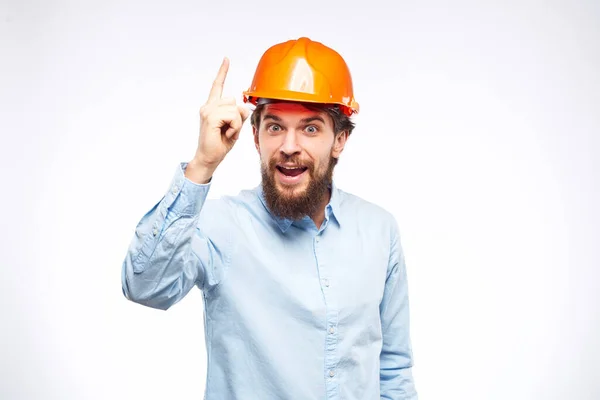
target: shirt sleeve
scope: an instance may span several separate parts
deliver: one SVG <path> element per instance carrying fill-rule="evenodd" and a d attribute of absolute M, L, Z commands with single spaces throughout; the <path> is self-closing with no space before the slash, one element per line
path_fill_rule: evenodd
<path fill-rule="evenodd" d="M 413 361 L 412 348 L 410 337 L 408 284 L 405 262 L 395 219 L 391 240 L 391 248 L 388 271 L 385 285 L 383 298 L 380 307 L 383 340 L 380 358 L 380 393 L 381 399 L 396 400 L 417 400 L 418 398 L 412 374 Z"/>
<path fill-rule="evenodd" d="M 137 225 L 122 266 L 121 282 L 124 296 L 131 301 L 153 308 L 165 310 L 181 300 L 195 285 L 204 291 L 216 285 L 220 271 L 226 268 L 228 261 L 229 240 L 227 235 L 217 233 L 212 238 L 209 223 L 213 218 L 201 218 L 202 214 L 211 213 L 226 213 L 226 209 L 215 207 L 205 211 L 210 184 L 196 184 L 185 177 L 184 173 L 187 163 L 181 163 L 177 168 L 169 188 L 165 195 L 143 216 Z M 221 221 L 227 220 L 227 216 L 221 215 Z"/>

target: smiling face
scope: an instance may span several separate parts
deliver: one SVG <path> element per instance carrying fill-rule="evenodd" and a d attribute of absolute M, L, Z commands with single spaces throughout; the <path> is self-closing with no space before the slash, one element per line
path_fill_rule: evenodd
<path fill-rule="evenodd" d="M 332 181 L 333 170 L 342 151 L 347 137 L 347 132 L 334 133 L 334 122 L 327 112 L 311 108 L 307 108 L 299 103 L 267 103 L 261 111 L 259 125 L 253 127 L 256 148 L 260 154 L 263 190 L 267 204 L 273 213 L 282 218 L 297 220 L 305 216 L 313 216 L 329 200 L 329 186 Z"/>

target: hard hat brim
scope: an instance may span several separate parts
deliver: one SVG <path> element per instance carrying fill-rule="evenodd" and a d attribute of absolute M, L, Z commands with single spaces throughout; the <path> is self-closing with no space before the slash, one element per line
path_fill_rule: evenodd
<path fill-rule="evenodd" d="M 350 98 L 339 101 L 335 101 L 332 99 L 325 99 L 319 95 L 309 93 L 284 90 L 254 91 L 248 90 L 243 92 L 243 101 L 256 105 L 261 98 L 295 102 L 302 102 L 320 104 L 336 104 L 342 106 L 342 107 L 347 115 L 357 114 L 359 111 L 359 105 L 355 100 Z"/>

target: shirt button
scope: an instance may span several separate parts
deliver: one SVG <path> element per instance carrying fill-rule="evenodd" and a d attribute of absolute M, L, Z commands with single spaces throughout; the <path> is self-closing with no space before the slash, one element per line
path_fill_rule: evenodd
<path fill-rule="evenodd" d="M 332 370 L 329 371 L 329 376 L 332 377 L 335 375 L 335 372 Z"/>
<path fill-rule="evenodd" d="M 328 279 L 324 279 L 323 282 L 324 286 L 329 287 L 329 281 Z"/>
<path fill-rule="evenodd" d="M 174 193 L 174 194 L 178 192 L 179 189 L 177 185 L 175 185 L 172 189 L 172 193 Z"/>
<path fill-rule="evenodd" d="M 319 242 L 319 236 L 316 236 L 315 241 L 318 242 Z"/>
<path fill-rule="evenodd" d="M 333 334 L 335 331 L 334 327 L 330 327 L 329 332 L 331 334 Z"/>
<path fill-rule="evenodd" d="M 157 236 L 158 232 L 157 228 L 154 228 L 152 232 L 153 236 Z"/>

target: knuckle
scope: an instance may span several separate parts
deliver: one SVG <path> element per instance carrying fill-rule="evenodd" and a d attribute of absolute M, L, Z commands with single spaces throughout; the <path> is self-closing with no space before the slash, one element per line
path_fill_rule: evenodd
<path fill-rule="evenodd" d="M 212 107 L 211 107 L 207 105 L 203 105 L 200 109 L 199 113 L 202 119 L 207 119 L 211 116 L 212 112 Z"/>
<path fill-rule="evenodd" d="M 199 114 L 202 118 L 206 118 L 207 114 L 206 106 L 201 106 L 199 110 Z"/>

